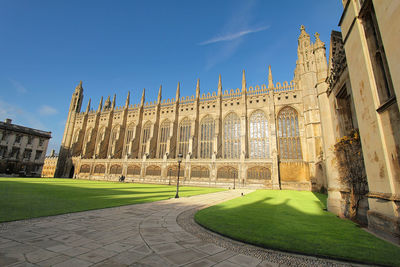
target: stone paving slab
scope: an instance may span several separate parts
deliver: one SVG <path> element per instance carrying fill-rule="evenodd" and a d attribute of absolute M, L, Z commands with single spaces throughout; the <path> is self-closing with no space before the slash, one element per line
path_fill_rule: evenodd
<path fill-rule="evenodd" d="M 177 217 L 185 212 L 232 199 L 251 192 L 251 190 L 231 190 L 221 192 L 184 198 L 166 200 L 157 202 L 140 204 L 82 212 L 6 223 L 0 223 L 0 266 L 64 266 L 68 267 L 83 266 L 284 266 L 288 265 L 297 266 L 323 265 L 338 266 L 345 266 L 345 263 L 329 261 L 312 257 L 284 254 L 284 260 L 277 260 L 273 257 L 265 259 L 257 256 L 236 251 L 228 246 L 219 244 L 210 240 L 200 238 L 197 234 L 184 229 L 177 222 Z M 196 231 L 207 231 L 200 227 Z M 242 243 L 241 247 L 248 246 Z"/>

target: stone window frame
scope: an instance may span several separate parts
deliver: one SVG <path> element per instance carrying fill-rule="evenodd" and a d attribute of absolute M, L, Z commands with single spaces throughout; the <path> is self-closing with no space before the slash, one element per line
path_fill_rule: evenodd
<path fill-rule="evenodd" d="M 118 175 L 122 174 L 122 170 L 123 170 L 122 166 L 119 164 L 114 164 L 110 166 L 110 172 L 108 172 L 112 175 Z"/>
<path fill-rule="evenodd" d="M 231 166 L 222 166 L 217 169 L 217 179 L 233 179 L 238 178 L 238 168 Z"/>
<path fill-rule="evenodd" d="M 131 150 L 132 146 L 132 143 L 134 139 L 135 129 L 135 123 L 132 122 L 127 126 L 125 138 L 124 149 L 124 155 L 130 157 L 132 152 Z"/>
<path fill-rule="evenodd" d="M 192 166 L 191 169 L 191 178 L 210 178 L 210 171 L 208 167 L 202 166 Z"/>
<path fill-rule="evenodd" d="M 271 180 L 271 172 L 270 168 L 259 166 L 255 166 L 250 168 L 247 170 L 247 179 L 260 180 Z"/>
<path fill-rule="evenodd" d="M 127 170 L 127 176 L 136 176 L 140 175 L 141 171 L 141 170 L 140 166 L 136 165 L 128 165 Z"/>
<path fill-rule="evenodd" d="M 249 157 L 255 159 L 264 159 L 270 157 L 269 129 L 269 125 L 267 117 L 264 111 L 260 110 L 255 110 L 249 117 L 249 147 Z"/>
<path fill-rule="evenodd" d="M 178 153 L 176 154 L 182 154 L 184 159 L 189 151 L 189 142 L 191 135 L 191 122 L 189 118 L 186 117 L 182 119 L 179 125 Z"/>
<path fill-rule="evenodd" d="M 277 132 L 278 143 L 279 155 L 280 159 L 289 159 L 302 160 L 302 153 L 300 136 L 299 121 L 299 117 L 298 113 L 296 109 L 290 106 L 284 106 L 279 112 L 277 118 L 278 129 Z"/>
<path fill-rule="evenodd" d="M 199 157 L 202 158 L 207 159 L 211 159 L 214 151 L 213 150 L 213 141 L 215 133 L 215 121 L 211 115 L 207 115 L 201 120 L 199 130 L 199 139 L 200 143 L 199 148 L 200 146 Z"/>
<path fill-rule="evenodd" d="M 241 121 L 239 116 L 236 113 L 232 112 L 225 116 L 223 124 L 223 158 L 228 158 L 236 159 L 240 158 L 241 144 Z"/>
<path fill-rule="evenodd" d="M 90 165 L 88 164 L 84 164 L 82 165 L 81 165 L 80 169 L 80 173 L 90 173 Z"/>
<path fill-rule="evenodd" d="M 145 176 L 161 176 L 161 167 L 156 165 L 151 165 L 147 167 L 145 172 Z"/>
<path fill-rule="evenodd" d="M 376 87 L 379 103 L 378 112 L 384 111 L 389 106 L 395 102 L 396 98 L 392 80 L 383 43 L 380 32 L 373 4 L 371 0 L 367 0 L 363 2 L 359 15 L 360 20 L 361 19 L 367 44 Z"/>
<path fill-rule="evenodd" d="M 168 141 L 170 137 L 170 132 L 171 122 L 167 119 L 160 124 L 160 129 L 158 147 L 158 154 L 157 152 L 158 158 L 163 158 L 165 154 L 167 151 L 167 147 Z"/>
<path fill-rule="evenodd" d="M 149 121 L 147 121 L 143 126 L 143 128 L 141 132 L 142 134 L 141 133 L 140 151 L 140 155 L 141 159 L 146 153 L 147 149 L 147 143 L 150 138 L 150 134 L 152 123 Z"/>

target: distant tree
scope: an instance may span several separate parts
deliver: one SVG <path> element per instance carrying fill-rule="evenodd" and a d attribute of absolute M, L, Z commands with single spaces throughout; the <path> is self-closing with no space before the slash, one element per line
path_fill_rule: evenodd
<path fill-rule="evenodd" d="M 352 130 L 350 134 L 341 138 L 335 145 L 334 149 L 337 160 L 337 164 L 339 173 L 339 181 L 350 189 L 350 204 L 349 215 L 350 219 L 355 219 L 357 215 L 360 201 L 368 192 L 368 184 L 365 170 L 360 137 L 357 130 Z"/>

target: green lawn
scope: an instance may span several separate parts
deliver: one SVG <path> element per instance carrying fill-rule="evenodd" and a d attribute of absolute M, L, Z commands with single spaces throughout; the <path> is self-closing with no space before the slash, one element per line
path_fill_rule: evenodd
<path fill-rule="evenodd" d="M 326 257 L 386 265 L 400 266 L 400 248 L 375 237 L 361 229 L 354 223 L 348 220 L 344 220 L 331 213 L 324 210 L 326 206 L 326 195 L 311 192 L 259 190 L 243 197 L 235 199 L 207 208 L 196 213 L 195 220 L 202 225 L 231 238 L 260 246 L 279 250 Z"/>
<path fill-rule="evenodd" d="M 83 180 L 61 179 L 23 178 L 0 178 L 0 222 L 16 220 L 81 211 L 148 202 L 162 200 L 171 198 L 175 196 L 176 186 L 142 184 L 109 182 L 104 182 Z M 225 189 L 194 187 L 180 187 L 180 196 L 182 197 L 215 192 L 224 190 Z"/>

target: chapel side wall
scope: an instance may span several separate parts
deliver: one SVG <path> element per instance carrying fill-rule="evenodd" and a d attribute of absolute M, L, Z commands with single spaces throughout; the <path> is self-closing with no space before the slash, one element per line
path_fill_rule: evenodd
<path fill-rule="evenodd" d="M 393 235 L 400 235 L 399 204 L 400 180 L 399 157 L 399 146 L 400 120 L 398 103 L 389 104 L 382 110 L 379 98 L 368 45 L 362 20 L 358 19 L 360 8 L 357 2 L 351 1 L 348 6 L 340 25 L 344 36 L 344 44 L 354 100 L 357 104 L 355 108 L 358 120 L 363 151 L 369 189 L 369 201 L 368 221 L 370 229 L 385 234 Z M 386 5 L 381 1 L 373 1 L 377 14 L 381 14 Z M 392 21 L 389 26 L 387 22 L 377 22 L 383 33 L 387 33 L 387 29 L 396 24 Z M 389 39 L 388 44 L 390 53 L 393 57 L 392 48 L 394 44 Z M 394 76 L 398 67 L 389 70 Z M 391 12 L 398 12 L 398 5 Z M 397 79 L 393 85 L 398 86 Z M 399 21 L 398 16 L 394 21 Z"/>

